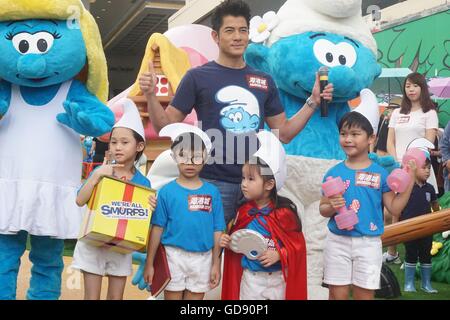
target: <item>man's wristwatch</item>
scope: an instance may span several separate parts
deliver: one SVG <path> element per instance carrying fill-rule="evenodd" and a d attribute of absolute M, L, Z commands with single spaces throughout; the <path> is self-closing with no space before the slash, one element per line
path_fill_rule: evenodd
<path fill-rule="evenodd" d="M 312 100 L 311 96 L 307 98 L 306 103 L 308 106 L 314 110 L 316 110 L 320 107 L 317 106 L 319 105 L 317 104 Z"/>

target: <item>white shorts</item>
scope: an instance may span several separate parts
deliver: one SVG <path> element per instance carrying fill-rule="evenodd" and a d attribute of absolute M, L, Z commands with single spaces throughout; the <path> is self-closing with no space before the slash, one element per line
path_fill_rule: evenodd
<path fill-rule="evenodd" d="M 282 271 L 270 272 L 254 272 L 244 268 L 240 286 L 240 300 L 285 300 L 285 296 L 286 284 L 283 277 Z"/>
<path fill-rule="evenodd" d="M 78 241 L 75 248 L 71 268 L 103 276 L 111 275 L 112 276 L 128 276 L 132 274 L 132 258 L 131 254 L 123 254 L 108 250 L 105 248 L 92 246 L 82 241 Z"/>
<path fill-rule="evenodd" d="M 171 275 L 171 280 L 165 289 L 169 291 L 181 291 L 188 290 L 194 293 L 204 293 L 210 291 L 210 276 L 212 264 L 212 250 L 205 252 L 189 252 L 177 247 L 169 246 L 165 246 L 168 264 Z"/>
<path fill-rule="evenodd" d="M 352 237 L 336 235 L 329 231 L 328 232 L 324 255 L 324 283 L 331 285 L 348 285 L 352 284 L 365 289 L 374 290 L 379 289 L 382 263 L 382 245 L 380 237 L 370 237 L 366 236 L 360 237 Z"/>

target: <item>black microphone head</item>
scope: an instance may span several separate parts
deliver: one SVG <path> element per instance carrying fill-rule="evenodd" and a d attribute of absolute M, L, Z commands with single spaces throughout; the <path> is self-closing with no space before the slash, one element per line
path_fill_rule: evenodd
<path fill-rule="evenodd" d="M 321 66 L 318 71 L 319 75 L 319 76 L 324 75 L 328 75 L 329 69 L 327 66 Z"/>

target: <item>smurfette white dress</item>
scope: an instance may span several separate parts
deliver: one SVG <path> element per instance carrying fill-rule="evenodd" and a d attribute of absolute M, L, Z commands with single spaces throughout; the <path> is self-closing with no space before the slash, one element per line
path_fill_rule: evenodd
<path fill-rule="evenodd" d="M 8 111 L 0 121 L 0 234 L 14 234 L 22 230 L 36 236 L 49 236 L 60 239 L 77 238 L 82 219 L 83 209 L 78 207 L 75 202 L 81 176 L 82 154 L 79 134 L 56 120 L 57 114 L 65 112 L 62 104 L 66 99 L 71 83 L 70 81 L 62 84 L 54 98 L 47 104 L 40 106 L 29 105 L 23 98 L 18 86 L 12 85 L 11 103 Z"/>

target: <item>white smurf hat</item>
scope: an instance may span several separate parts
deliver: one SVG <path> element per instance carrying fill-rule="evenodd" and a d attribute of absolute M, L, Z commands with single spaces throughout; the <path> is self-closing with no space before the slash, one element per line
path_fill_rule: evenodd
<path fill-rule="evenodd" d="M 371 50 L 377 56 L 377 45 L 370 31 L 370 27 L 362 18 L 361 0 L 287 0 L 277 13 L 280 22 L 272 31 L 267 43 L 270 46 L 281 38 L 310 31 L 317 32 L 329 32 L 345 36 L 358 41 Z"/>
<path fill-rule="evenodd" d="M 179 175 L 179 170 L 177 164 L 173 159 L 171 155 L 171 150 L 166 150 L 159 155 L 155 160 L 149 170 L 147 177 L 151 182 L 152 188 L 156 190 L 160 190 L 163 186 L 177 178 Z"/>
<path fill-rule="evenodd" d="M 380 116 L 379 111 L 379 107 L 377 99 L 374 93 L 370 89 L 364 88 L 366 89 L 361 90 L 360 95 L 361 102 L 359 106 L 354 109 L 353 112 L 358 112 L 365 116 L 370 122 L 373 129 L 374 134 L 377 134 L 378 127 Z"/>
<path fill-rule="evenodd" d="M 434 144 L 427 139 L 425 138 L 416 138 L 409 143 L 407 147 L 407 150 L 414 148 L 420 149 L 421 150 L 425 152 L 427 158 L 430 159 L 430 156 L 429 149 L 433 149 L 435 148 Z"/>
<path fill-rule="evenodd" d="M 140 115 L 138 109 L 132 100 L 126 98 L 123 102 L 123 114 L 119 121 L 112 127 L 115 128 L 120 127 L 124 128 L 128 128 L 136 132 L 145 140 L 145 132 Z"/>
<path fill-rule="evenodd" d="M 205 145 L 208 155 L 210 154 L 212 148 L 212 144 L 210 139 L 206 133 L 199 128 L 195 126 L 184 123 L 173 123 L 166 126 L 159 131 L 159 136 L 166 136 L 170 137 L 173 142 L 180 135 L 186 133 L 193 133 L 200 137 Z"/>
<path fill-rule="evenodd" d="M 260 147 L 257 151 L 253 156 L 259 158 L 265 162 L 269 167 L 271 169 L 275 179 L 276 187 L 278 191 L 283 187 L 286 177 L 286 154 L 284 149 L 281 143 L 277 137 L 271 132 L 267 131 L 261 131 L 256 135 L 260 143 Z"/>

